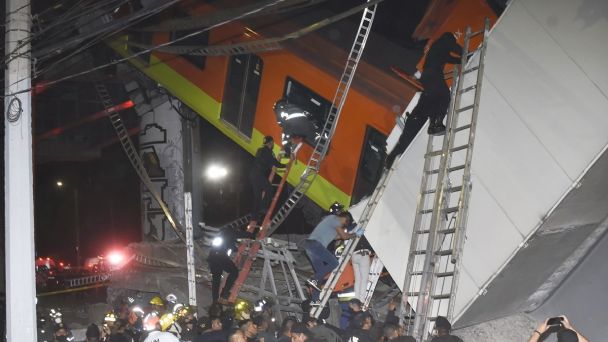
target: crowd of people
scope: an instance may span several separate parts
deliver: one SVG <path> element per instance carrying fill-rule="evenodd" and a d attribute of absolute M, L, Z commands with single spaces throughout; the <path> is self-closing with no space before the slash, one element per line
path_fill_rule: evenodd
<path fill-rule="evenodd" d="M 163 300 L 154 296 L 145 309 L 129 301 L 122 302 L 114 311 L 107 313 L 100 325 L 92 324 L 88 327 L 86 334 L 87 342 L 180 342 L 307 342 L 323 341 L 328 342 L 356 341 L 361 342 L 411 342 L 416 340 L 412 337 L 405 335 L 405 330 L 399 323 L 396 313 L 396 301 L 390 301 L 385 322 L 378 324 L 370 312 L 362 310 L 362 303 L 356 299 L 351 300 L 345 313 L 347 324 L 342 328 L 326 322 L 330 310 L 324 310 L 319 320 L 305 313 L 310 309 L 310 301 L 302 304 L 303 314 L 297 316 L 288 316 L 280 322 L 276 321 L 273 306 L 270 301 L 260 300 L 254 305 L 244 301 L 239 301 L 230 307 L 215 302 L 208 309 L 205 316 L 198 319 L 194 310 L 175 302 L 170 298 Z M 433 341 L 462 341 L 459 339 L 445 339 L 444 335 L 449 336 L 450 325 L 445 318 L 440 317 L 436 324 L 436 329 L 439 334 Z M 61 322 L 55 325 L 53 341 L 63 342 L 74 340 L 66 325 Z"/>

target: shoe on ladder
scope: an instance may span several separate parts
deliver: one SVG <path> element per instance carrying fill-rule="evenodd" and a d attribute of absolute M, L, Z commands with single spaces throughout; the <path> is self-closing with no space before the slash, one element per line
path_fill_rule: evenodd
<path fill-rule="evenodd" d="M 307 279 L 306 281 L 308 285 L 315 289 L 316 290 L 320 292 L 321 290 L 322 292 L 321 288 L 319 288 L 317 280 L 313 279 Z"/>
<path fill-rule="evenodd" d="M 439 136 L 444 134 L 446 130 L 446 126 L 443 124 L 442 119 L 430 119 L 430 121 L 429 126 L 427 131 L 429 135 L 438 136 Z"/>

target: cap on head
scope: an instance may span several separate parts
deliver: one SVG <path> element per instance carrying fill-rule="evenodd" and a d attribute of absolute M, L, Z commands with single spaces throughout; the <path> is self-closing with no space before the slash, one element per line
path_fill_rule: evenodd
<path fill-rule="evenodd" d="M 299 322 L 297 323 L 296 323 L 292 326 L 291 331 L 292 334 L 303 334 L 309 337 L 313 336 L 312 335 L 312 334 L 308 328 L 305 323 L 301 323 Z"/>
<path fill-rule="evenodd" d="M 265 136 L 263 140 L 263 144 L 266 145 L 270 143 L 274 143 L 274 140 L 272 136 Z"/>
<path fill-rule="evenodd" d="M 362 306 L 362 302 L 359 299 L 355 298 L 351 298 L 353 299 L 349 300 L 349 304 L 360 306 Z"/>
<path fill-rule="evenodd" d="M 100 332 L 98 326 L 94 324 L 92 324 L 88 326 L 85 336 L 88 338 L 95 338 L 99 339 L 100 337 Z"/>
<path fill-rule="evenodd" d="M 451 324 L 446 317 L 442 316 L 438 316 L 435 322 L 435 325 L 436 329 L 444 329 L 450 331 L 452 327 Z"/>

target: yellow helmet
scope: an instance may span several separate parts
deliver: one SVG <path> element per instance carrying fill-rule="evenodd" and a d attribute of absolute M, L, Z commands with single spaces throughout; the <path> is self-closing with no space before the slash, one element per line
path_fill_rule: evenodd
<path fill-rule="evenodd" d="M 154 305 L 163 306 L 164 304 L 163 300 L 159 297 L 161 296 L 155 296 L 150 300 L 149 304 Z"/>
<path fill-rule="evenodd" d="M 114 324 L 117 320 L 117 318 L 114 312 L 112 311 L 111 311 L 107 313 L 106 314 L 104 317 L 104 323 L 106 324 L 110 324 L 110 325 Z"/>
<path fill-rule="evenodd" d="M 251 317 L 251 304 L 247 301 L 243 299 L 237 299 L 234 305 L 235 319 L 239 320 L 243 320 L 250 319 Z"/>
<path fill-rule="evenodd" d="M 161 326 L 161 330 L 163 331 L 167 331 L 167 330 L 175 321 L 175 317 L 173 313 L 166 313 L 161 316 L 159 322 Z"/>

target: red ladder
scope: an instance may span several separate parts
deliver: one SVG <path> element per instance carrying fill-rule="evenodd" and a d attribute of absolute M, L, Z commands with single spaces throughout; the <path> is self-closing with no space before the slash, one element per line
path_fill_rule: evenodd
<path fill-rule="evenodd" d="M 235 257 L 235 263 L 240 270 L 239 275 L 232 288 L 228 302 L 233 303 L 236 299 L 240 289 L 249 275 L 250 270 L 253 263 L 253 259 L 258 252 L 261 246 L 259 241 L 265 238 L 272 219 L 272 215 L 277 203 L 283 188 L 287 181 L 288 176 L 292 166 L 296 159 L 295 155 L 292 155 L 286 167 L 283 175 L 275 193 L 271 203 L 266 213 L 262 223 L 261 228 L 256 238 L 249 247 L 248 253 L 244 253 L 247 247 L 247 243 L 245 242 L 240 243 L 238 253 Z M 248 227 L 248 232 L 253 232 L 256 227 L 256 221 L 252 221 Z M 274 177 L 275 170 L 273 167 L 273 171 L 270 178 Z M 244 254 L 245 258 L 243 262 L 242 259 Z"/>

